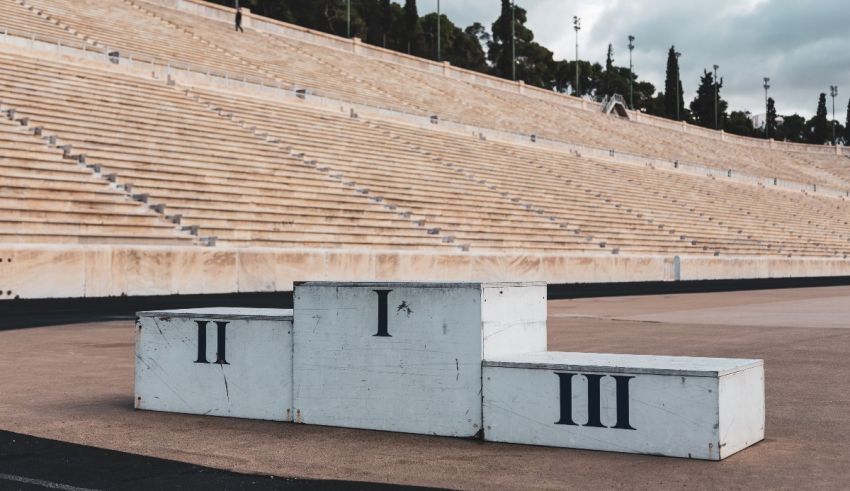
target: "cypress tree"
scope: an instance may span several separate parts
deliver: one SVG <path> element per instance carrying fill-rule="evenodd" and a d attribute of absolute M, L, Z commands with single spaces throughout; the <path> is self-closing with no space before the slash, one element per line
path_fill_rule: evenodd
<path fill-rule="evenodd" d="M 521 23 L 519 16 L 524 15 L 524 10 L 517 7 L 518 12 L 513 11 L 514 8 L 510 0 L 501 0 L 501 10 L 500 15 L 492 25 L 491 29 L 492 35 L 488 55 L 493 67 L 494 73 L 498 76 L 509 79 L 512 77 L 513 69 L 513 44 L 515 41 L 512 37 L 512 32 L 515 32 L 517 38 L 521 37 L 518 27 Z M 518 44 L 519 39 L 515 39 Z"/>
<path fill-rule="evenodd" d="M 829 126 L 827 106 L 826 105 L 826 93 L 820 93 L 816 114 L 810 121 L 809 128 L 809 143 L 821 145 L 830 140 L 831 134 Z"/>
<path fill-rule="evenodd" d="M 722 127 L 723 123 L 726 119 L 727 102 L 720 98 L 719 94 L 723 84 L 722 80 L 718 81 L 714 81 L 712 72 L 704 70 L 704 74 L 701 78 L 696 97 L 690 104 L 690 109 L 697 125 L 709 128 L 714 128 L 715 124 L 715 97 L 717 94 L 717 111 L 718 127 Z"/>
<path fill-rule="evenodd" d="M 767 109 L 766 118 L 765 122 L 767 135 L 775 139 L 777 134 L 777 115 L 775 107 L 775 102 L 773 98 L 768 98 L 767 105 Z"/>
<path fill-rule="evenodd" d="M 612 90 L 612 79 L 614 67 L 613 51 L 613 47 L 611 43 L 609 43 L 606 59 L 606 64 L 605 85 L 606 95 L 611 95 L 613 91 Z"/>
<path fill-rule="evenodd" d="M 424 37 L 416 4 L 416 0 L 406 0 L 403 11 L 403 21 L 405 28 L 406 38 L 406 48 L 408 53 L 418 56 L 424 55 Z"/>
<path fill-rule="evenodd" d="M 679 109 L 679 120 L 683 119 L 683 92 L 678 61 L 676 54 L 675 46 L 671 46 L 668 55 L 666 74 L 664 97 L 664 108 L 666 116 L 671 119 L 677 119 L 677 105 Z"/>

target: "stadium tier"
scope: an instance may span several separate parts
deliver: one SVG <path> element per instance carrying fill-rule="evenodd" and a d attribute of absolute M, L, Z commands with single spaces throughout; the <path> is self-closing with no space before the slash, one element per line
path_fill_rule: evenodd
<path fill-rule="evenodd" d="M 176 264 L 173 259 L 145 262 L 146 254 L 220 257 L 200 270 L 193 286 L 173 287 L 181 272 L 169 271 L 164 286 L 133 290 L 125 280 L 97 293 L 191 293 L 285 289 L 300 279 L 406 279 L 405 264 L 419 272 L 417 279 L 540 279 L 551 283 L 846 275 L 850 238 L 847 200 L 850 161 L 844 148 L 800 146 L 739 138 L 631 112 L 626 118 L 604 113 L 598 104 L 472 73 L 246 14 L 245 33 L 232 32 L 231 10 L 194 0 L 0 0 L 0 164 L 1 256 L 27 258 L 7 296 L 89 296 L 88 287 L 40 288 L 28 281 L 54 265 L 56 250 L 74 251 L 63 264 L 90 286 L 91 249 L 102 246 L 136 260 L 131 266 L 114 259 L 110 271 L 130 267 L 150 285 Z M 216 260 L 227 264 L 227 272 L 213 272 Z"/>

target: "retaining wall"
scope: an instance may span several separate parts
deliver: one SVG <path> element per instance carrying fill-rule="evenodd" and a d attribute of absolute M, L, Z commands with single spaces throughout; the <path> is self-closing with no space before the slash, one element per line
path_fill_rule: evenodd
<path fill-rule="evenodd" d="M 310 249 L 249 249 L 151 246 L 24 245 L 0 245 L 0 299 L 73 298 L 90 297 L 290 291 L 294 281 L 316 280 L 383 281 L 405 280 L 428 281 L 545 281 L 551 284 L 730 279 L 850 276 L 850 260 L 770 257 L 690 257 L 593 254 L 492 253 Z"/>

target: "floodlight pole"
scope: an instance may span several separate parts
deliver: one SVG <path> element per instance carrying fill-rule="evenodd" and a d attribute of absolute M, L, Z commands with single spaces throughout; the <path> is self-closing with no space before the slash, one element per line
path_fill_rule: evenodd
<path fill-rule="evenodd" d="M 838 85 L 834 86 L 830 86 L 830 94 L 832 98 L 832 132 L 833 134 L 832 139 L 833 145 L 836 145 L 836 131 L 835 108 L 835 99 L 838 94 Z"/>
<path fill-rule="evenodd" d="M 681 101 L 680 100 L 681 96 L 680 91 L 680 69 L 678 61 L 681 55 L 681 52 L 675 52 L 674 54 L 676 58 L 676 80 L 677 80 L 675 89 L 676 93 L 676 116 L 677 121 L 681 121 L 680 112 Z"/>
<path fill-rule="evenodd" d="M 578 35 L 581 28 L 580 24 L 581 20 L 578 16 L 574 16 L 573 20 L 574 24 L 574 29 L 576 33 L 576 50 L 575 61 L 576 65 L 575 86 L 575 96 L 579 97 L 579 73 L 580 69 L 579 64 L 579 57 L 578 53 L 579 48 L 578 39 Z"/>
<path fill-rule="evenodd" d="M 765 106 L 766 110 L 765 119 L 765 136 L 768 140 L 770 136 L 769 133 L 769 128 L 768 111 L 769 113 L 768 91 L 770 87 L 770 77 L 763 77 L 764 85 L 763 85 L 765 92 Z"/>
<path fill-rule="evenodd" d="M 630 86 L 630 108 L 634 111 L 633 94 L 633 81 L 634 77 L 633 72 L 633 51 L 635 47 L 634 43 L 635 39 L 635 36 L 629 34 L 628 38 L 629 42 L 628 46 L 629 50 L 630 62 L 630 80 L 629 78 Z"/>
<path fill-rule="evenodd" d="M 718 103 L 718 88 L 717 71 L 720 65 L 713 65 L 714 71 L 714 86 L 715 90 L 714 91 L 715 98 L 714 102 L 715 116 L 715 130 L 719 129 Z"/>
<path fill-rule="evenodd" d="M 516 41 L 515 26 L 516 22 L 515 17 L 515 1 L 512 0 L 511 5 L 512 21 L 511 25 L 512 47 L 512 80 L 516 81 Z"/>

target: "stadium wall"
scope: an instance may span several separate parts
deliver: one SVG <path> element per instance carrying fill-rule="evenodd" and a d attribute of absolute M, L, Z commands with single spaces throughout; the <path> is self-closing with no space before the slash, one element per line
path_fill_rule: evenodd
<path fill-rule="evenodd" d="M 312 280 L 433 281 L 545 281 L 551 284 L 694 281 L 700 280 L 829 277 L 850 276 L 850 260 L 776 257 L 751 258 L 747 257 L 651 256 L 600 254 L 491 253 L 322 249 L 205 248 L 193 247 L 90 245 L 1 245 L 0 250 L 0 299 L 91 298 L 122 296 L 181 295 L 291 291 L 294 281 Z"/>

